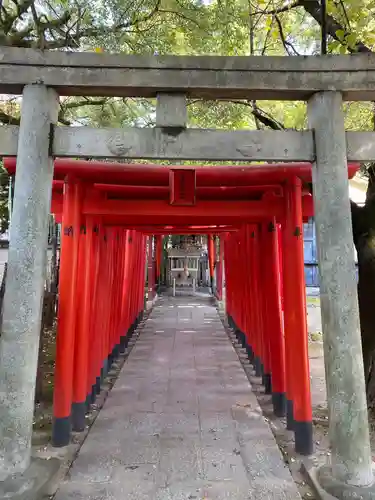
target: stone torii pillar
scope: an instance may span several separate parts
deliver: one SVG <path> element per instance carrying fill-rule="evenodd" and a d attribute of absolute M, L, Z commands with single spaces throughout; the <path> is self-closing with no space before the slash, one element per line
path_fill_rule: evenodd
<path fill-rule="evenodd" d="M 329 434 L 332 451 L 331 463 L 318 469 L 316 478 L 321 487 L 336 498 L 375 499 L 375 493 L 370 444 L 361 341 L 350 205 L 348 187 L 345 128 L 341 93 L 328 91 L 315 94 L 308 103 L 309 125 L 314 131 L 316 154 L 316 161 L 313 167 L 313 187 L 320 281 L 322 323 L 329 420 Z"/>
<path fill-rule="evenodd" d="M 0 498 L 7 498 L 21 490 L 37 489 L 40 476 L 35 460 L 31 465 L 31 444 L 39 341 L 46 266 L 46 258 L 48 231 L 48 219 L 50 208 L 53 173 L 53 162 L 50 156 L 52 135 L 51 127 L 57 120 L 59 105 L 57 93 L 43 85 L 28 85 L 24 88 L 18 146 L 17 168 L 8 260 L 8 270 L 4 300 L 2 331 L 0 343 Z"/>

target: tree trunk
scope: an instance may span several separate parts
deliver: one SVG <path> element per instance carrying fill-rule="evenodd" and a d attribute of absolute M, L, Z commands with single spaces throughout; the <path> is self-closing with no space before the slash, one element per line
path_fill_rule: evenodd
<path fill-rule="evenodd" d="M 358 269 L 359 273 L 358 288 L 358 293 L 363 355 L 366 383 L 369 408 L 375 408 L 375 303 L 374 299 L 375 295 L 375 176 L 372 167 L 369 168 L 369 183 L 364 207 L 360 207 L 351 201 L 354 244 L 358 255 Z"/>

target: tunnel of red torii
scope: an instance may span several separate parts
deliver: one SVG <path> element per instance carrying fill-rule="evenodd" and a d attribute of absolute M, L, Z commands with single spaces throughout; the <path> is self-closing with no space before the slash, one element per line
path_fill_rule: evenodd
<path fill-rule="evenodd" d="M 64 446 L 70 442 L 71 431 L 84 431 L 85 415 L 101 390 L 102 383 L 115 359 L 124 351 L 143 314 L 146 271 L 148 275 L 148 300 L 155 298 L 161 270 L 163 234 L 206 234 L 208 238 L 208 252 L 211 283 L 215 280 L 215 297 L 222 300 L 224 275 L 226 286 L 226 312 L 229 324 L 246 350 L 257 376 L 261 376 L 266 393 L 271 395 L 275 416 L 287 418 L 287 428 L 294 431 L 296 452 L 307 455 L 313 451 L 312 422 L 304 269 L 303 236 L 303 222 L 313 215 L 313 200 L 308 186 L 311 181 L 311 165 L 307 163 L 221 166 L 174 166 L 116 163 L 55 159 L 51 212 L 62 225 L 60 262 L 58 326 L 54 397 L 53 445 Z M 16 158 L 7 158 L 3 163 L 11 175 L 15 172 Z M 348 164 L 348 177 L 352 178 L 359 168 L 359 164 Z"/>

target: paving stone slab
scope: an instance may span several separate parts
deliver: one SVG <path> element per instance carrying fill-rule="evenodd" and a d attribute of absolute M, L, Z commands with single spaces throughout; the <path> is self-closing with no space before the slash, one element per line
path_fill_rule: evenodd
<path fill-rule="evenodd" d="M 198 297 L 161 297 L 151 313 L 105 404 L 88 435 L 66 479 L 60 486 L 55 498 L 59 500 L 245 500 L 301 500 L 298 491 L 267 422 L 264 418 L 246 375 L 210 299 L 202 294 Z"/>

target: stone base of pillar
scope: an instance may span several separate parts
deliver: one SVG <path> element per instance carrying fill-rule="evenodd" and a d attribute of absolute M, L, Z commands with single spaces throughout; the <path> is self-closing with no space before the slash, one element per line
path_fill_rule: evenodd
<path fill-rule="evenodd" d="M 310 484 L 316 492 L 317 496 L 320 500 L 345 500 L 349 499 L 364 500 L 375 500 L 375 484 L 365 487 L 358 487 L 349 485 L 341 482 L 334 478 L 330 466 L 326 465 L 318 467 L 313 466 L 310 462 L 303 462 L 302 466 L 302 470 L 306 475 Z"/>
<path fill-rule="evenodd" d="M 3 500 L 37 500 L 43 495 L 49 484 L 56 475 L 59 469 L 60 469 L 61 461 L 53 458 L 48 460 L 37 458 L 33 458 L 29 467 L 23 474 L 15 474 L 9 477 L 4 481 L 0 481 L 0 498 Z"/>

